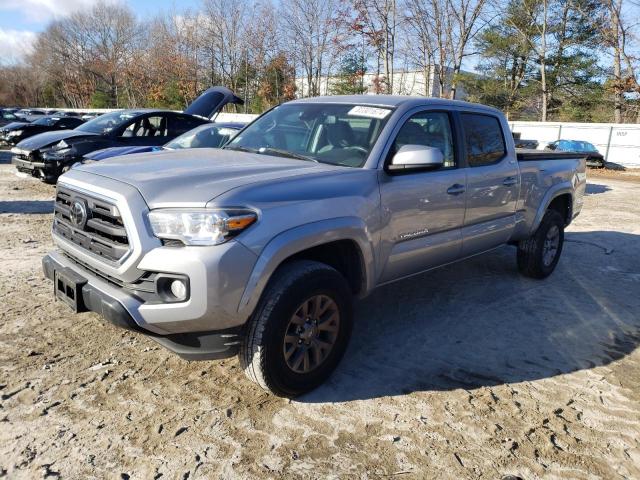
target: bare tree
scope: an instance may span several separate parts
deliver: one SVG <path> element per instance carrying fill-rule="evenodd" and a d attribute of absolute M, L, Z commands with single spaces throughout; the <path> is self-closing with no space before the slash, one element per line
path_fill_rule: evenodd
<path fill-rule="evenodd" d="M 212 68 L 211 77 L 214 78 L 216 73 L 220 76 L 221 80 L 234 90 L 237 88 L 243 65 L 246 63 L 248 54 L 248 32 L 252 19 L 254 4 L 246 0 L 205 0 L 203 3 L 204 15 L 206 19 L 204 34 L 207 38 L 207 54 Z"/>
<path fill-rule="evenodd" d="M 625 0 L 605 0 L 605 15 L 600 22 L 602 35 L 606 48 L 612 52 L 613 62 L 613 72 L 611 83 L 614 99 L 614 122 L 623 123 L 623 108 L 625 104 L 625 92 L 633 92 L 640 93 L 640 86 L 636 71 L 635 59 L 630 54 L 631 49 L 628 41 L 633 38 L 631 34 L 632 25 L 626 19 L 624 14 Z M 640 123 L 640 111 L 636 120 Z"/>
<path fill-rule="evenodd" d="M 487 4 L 486 0 L 447 0 L 447 7 L 448 15 L 454 18 L 451 26 L 452 30 L 450 35 L 453 59 L 453 73 L 451 81 L 450 98 L 455 99 L 457 89 L 458 79 L 464 58 L 469 55 L 468 48 L 470 42 L 488 22 L 481 17 L 485 12 Z"/>
<path fill-rule="evenodd" d="M 302 69 L 308 90 L 306 93 L 311 96 L 316 96 L 320 94 L 321 79 L 323 76 L 328 78 L 329 70 L 328 66 L 332 64 L 337 54 L 336 41 L 339 37 L 338 27 L 339 23 L 335 15 L 338 10 L 339 0 L 283 0 L 280 7 L 281 15 L 283 22 L 283 35 L 286 35 L 289 49 L 295 62 Z"/>
<path fill-rule="evenodd" d="M 82 87 L 81 82 L 92 81 L 95 88 L 104 93 L 109 106 L 119 107 L 119 89 L 125 81 L 127 68 L 134 60 L 135 54 L 140 48 L 138 41 L 143 31 L 129 8 L 115 4 L 98 2 L 89 10 L 79 11 L 68 17 L 53 23 L 40 38 L 38 47 L 50 54 L 49 68 L 72 86 L 69 100 L 74 103 L 73 97 L 79 92 L 73 92 L 73 87 Z"/>
<path fill-rule="evenodd" d="M 407 34 L 410 39 L 410 45 L 408 53 L 418 67 L 422 70 L 425 82 L 424 87 L 424 94 L 432 97 L 433 87 L 431 80 L 432 74 L 434 70 L 434 59 L 436 55 L 435 28 L 434 22 L 426 3 L 424 0 L 406 0 L 406 5 L 405 18 L 408 29 Z M 415 42 L 411 41 L 414 39 L 418 40 Z"/>
<path fill-rule="evenodd" d="M 353 4 L 358 15 L 357 21 L 362 25 L 361 30 L 369 39 L 377 54 L 378 61 L 377 66 L 378 76 L 382 65 L 384 75 L 381 83 L 384 93 L 393 93 L 394 73 L 394 65 L 397 31 L 399 23 L 397 0 L 353 0 Z"/>

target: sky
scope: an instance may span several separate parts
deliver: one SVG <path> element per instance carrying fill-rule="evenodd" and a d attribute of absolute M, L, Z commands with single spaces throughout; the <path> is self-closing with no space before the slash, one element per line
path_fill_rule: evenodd
<path fill-rule="evenodd" d="M 87 8 L 99 0 L 0 0 L 0 63 L 13 63 L 29 52 L 36 38 L 38 32 L 42 31 L 50 21 L 66 16 L 75 11 Z M 129 5 L 140 17 L 147 18 L 163 11 L 182 10 L 200 5 L 198 0 L 108 0 L 113 2 Z"/>
<path fill-rule="evenodd" d="M 0 64 L 10 64 L 15 63 L 30 52 L 38 32 L 44 30 L 49 22 L 90 6 L 100 0 L 0 0 Z M 110 2 L 126 4 L 141 18 L 148 18 L 164 11 L 181 11 L 192 8 L 199 8 L 201 0 L 105 0 Z M 627 0 L 626 5 L 628 18 L 640 18 L 640 2 L 636 4 Z M 475 69 L 475 60 L 467 59 L 466 68 Z"/>

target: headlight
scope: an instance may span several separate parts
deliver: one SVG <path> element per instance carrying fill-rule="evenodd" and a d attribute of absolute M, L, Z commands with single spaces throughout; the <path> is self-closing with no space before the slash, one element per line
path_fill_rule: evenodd
<path fill-rule="evenodd" d="M 21 130 L 13 130 L 15 131 L 10 131 L 8 134 L 9 137 L 18 136 L 22 135 L 23 131 Z"/>
<path fill-rule="evenodd" d="M 54 148 L 59 149 L 64 149 L 69 147 L 65 140 L 62 140 L 56 144 Z"/>
<path fill-rule="evenodd" d="M 151 211 L 148 215 L 153 232 L 158 238 L 179 240 L 188 245 L 218 245 L 244 230 L 257 220 L 257 214 L 251 210 L 241 209 L 160 209 Z"/>

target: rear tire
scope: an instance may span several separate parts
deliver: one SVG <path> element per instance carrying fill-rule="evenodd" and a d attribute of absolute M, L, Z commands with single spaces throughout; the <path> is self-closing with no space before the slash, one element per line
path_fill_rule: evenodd
<path fill-rule="evenodd" d="M 313 261 L 301 260 L 286 264 L 278 269 L 269 283 L 247 327 L 247 332 L 239 353 L 239 361 L 246 375 L 264 389 L 279 396 L 292 397 L 311 391 L 321 384 L 329 377 L 340 361 L 346 349 L 352 331 L 352 296 L 348 283 L 340 273 L 328 265 Z"/>
<path fill-rule="evenodd" d="M 519 272 L 525 276 L 538 279 L 542 279 L 548 277 L 554 270 L 559 260 L 562 250 L 564 239 L 564 221 L 560 213 L 555 210 L 548 210 L 545 214 L 536 232 L 528 239 L 519 242 L 517 253 L 517 261 Z"/>

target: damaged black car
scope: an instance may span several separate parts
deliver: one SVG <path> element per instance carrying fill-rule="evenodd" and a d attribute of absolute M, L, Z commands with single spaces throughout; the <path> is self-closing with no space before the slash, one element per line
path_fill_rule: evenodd
<path fill-rule="evenodd" d="M 0 129 L 0 141 L 3 145 L 10 146 L 14 146 L 25 139 L 44 132 L 73 129 L 84 123 L 81 119 L 75 117 L 57 116 L 53 115 L 40 118 L 30 123 L 26 122 L 14 122 Z"/>
<path fill-rule="evenodd" d="M 123 110 L 106 113 L 71 130 L 42 133 L 20 142 L 11 150 L 13 154 L 12 161 L 18 171 L 39 178 L 46 183 L 55 184 L 58 177 L 87 154 L 96 150 L 112 147 L 129 146 L 160 146 L 193 128 L 206 123 L 227 104 L 243 104 L 242 100 L 225 87 L 212 87 L 199 96 L 189 107 L 182 112 L 153 109 L 137 109 Z"/>

